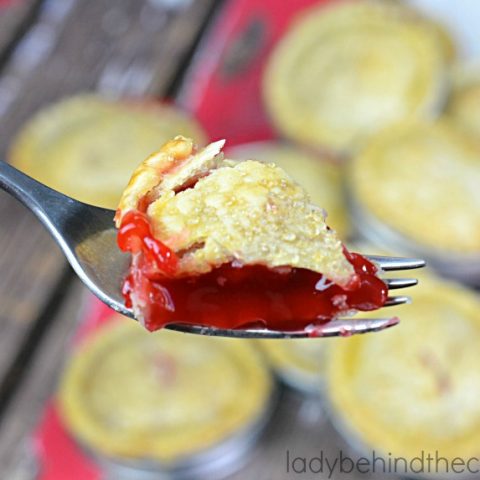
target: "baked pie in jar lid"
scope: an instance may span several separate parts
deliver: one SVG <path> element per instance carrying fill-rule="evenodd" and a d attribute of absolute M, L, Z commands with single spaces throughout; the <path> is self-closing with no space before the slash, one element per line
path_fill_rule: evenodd
<path fill-rule="evenodd" d="M 80 94 L 64 99 L 41 110 L 22 128 L 10 147 L 8 159 L 17 168 L 48 186 L 83 202 L 111 209 L 115 208 L 137 162 L 151 153 L 170 137 L 180 133 L 195 136 L 201 144 L 205 141 L 205 135 L 197 122 L 175 106 L 141 98 L 134 100 L 110 100 L 94 94 Z"/>
<path fill-rule="evenodd" d="M 350 162 L 348 170 L 348 191 L 353 221 L 365 238 L 387 247 L 395 247 L 420 255 L 445 274 L 469 281 L 477 281 L 480 277 L 480 143 L 447 120 L 443 119 L 435 122 L 406 122 L 389 128 L 373 138 L 363 150 Z"/>
<path fill-rule="evenodd" d="M 122 467 L 131 469 L 132 478 L 144 478 L 138 473 L 149 470 L 176 478 L 182 471 L 185 478 L 202 478 L 198 472 L 204 472 L 204 478 L 223 478 L 240 459 L 252 445 L 268 418 L 274 396 L 274 383 L 256 348 L 249 341 L 192 336 L 164 330 L 154 335 L 149 334 L 137 324 L 118 316 L 83 341 L 75 352 L 61 382 L 58 402 L 61 416 L 65 425 L 74 438 L 108 470 Z"/>
<path fill-rule="evenodd" d="M 480 455 L 480 406 L 478 399 L 480 392 L 480 348 L 480 299 L 478 294 L 459 285 L 420 274 L 420 284 L 416 289 L 415 302 L 401 308 L 402 322 L 399 328 L 376 335 L 354 337 L 333 342 L 329 351 L 326 371 L 328 404 L 335 424 L 348 442 L 371 458 L 372 451 L 391 459 L 404 458 L 408 463 L 415 457 L 431 455 L 446 458 L 439 463 L 440 468 L 457 457 L 467 460 Z M 396 472 L 412 478 L 414 473 L 400 470 Z M 454 478 L 444 472 L 442 478 Z M 435 468 L 435 461 L 430 465 Z"/>
<path fill-rule="evenodd" d="M 313 203 L 323 207 L 327 214 L 327 222 L 338 234 L 341 239 L 345 239 L 350 235 L 349 220 L 343 193 L 343 166 L 333 163 L 323 156 L 316 155 L 298 146 L 278 141 L 265 141 L 238 145 L 227 150 L 227 155 L 234 159 L 250 159 L 268 163 L 274 163 L 284 170 L 300 185 L 307 191 Z"/>
<path fill-rule="evenodd" d="M 386 125 L 407 118 L 436 116 L 444 103 L 445 97 L 447 52 L 437 29 L 405 5 L 393 2 L 359 1 L 343 1 L 308 9 L 299 16 L 274 51 L 269 61 L 264 75 L 263 90 L 266 105 L 273 122 L 284 135 L 299 142 L 337 154 L 346 154 L 356 150 L 371 135 Z"/>

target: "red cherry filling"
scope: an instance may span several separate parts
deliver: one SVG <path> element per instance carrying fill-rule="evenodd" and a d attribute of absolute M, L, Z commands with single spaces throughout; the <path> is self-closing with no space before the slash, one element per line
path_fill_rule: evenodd
<path fill-rule="evenodd" d="M 259 326 L 273 330 L 290 331 L 301 330 L 312 324 L 325 323 L 341 313 L 351 310 L 374 310 L 383 306 L 388 296 L 388 289 L 384 282 L 376 276 L 377 268 L 361 255 L 344 251 L 346 257 L 353 266 L 356 274 L 349 285 L 343 288 L 326 279 L 323 275 L 306 269 L 284 267 L 272 269 L 262 265 L 237 266 L 233 264 L 224 264 L 205 274 L 195 276 L 175 278 L 175 272 L 178 259 L 173 251 L 153 237 L 148 219 L 145 214 L 131 211 L 125 215 L 118 233 L 118 244 L 122 250 L 133 254 L 132 266 L 123 286 L 123 293 L 127 307 L 132 307 L 133 302 L 142 315 L 146 328 L 153 331 L 172 323 L 194 324 L 232 329 Z"/>

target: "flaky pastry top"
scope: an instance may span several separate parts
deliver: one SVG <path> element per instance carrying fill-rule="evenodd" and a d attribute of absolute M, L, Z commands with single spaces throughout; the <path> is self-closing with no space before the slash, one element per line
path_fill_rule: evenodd
<path fill-rule="evenodd" d="M 179 258 L 177 272 L 179 276 L 205 273 L 225 263 L 244 264 L 261 264 L 271 268 L 280 267 L 305 268 L 322 274 L 342 286 L 348 285 L 354 274 L 353 267 L 344 256 L 342 244 L 335 232 L 326 226 L 324 210 L 310 202 L 309 195 L 279 167 L 251 160 L 235 161 L 224 158 L 221 152 L 224 141 L 214 142 L 198 152 L 192 140 L 179 136 L 164 145 L 159 151 L 148 158 L 136 169 L 121 199 L 116 217 L 117 228 L 126 212 L 133 210 L 144 210 L 149 218 L 155 237 L 174 251 Z"/>

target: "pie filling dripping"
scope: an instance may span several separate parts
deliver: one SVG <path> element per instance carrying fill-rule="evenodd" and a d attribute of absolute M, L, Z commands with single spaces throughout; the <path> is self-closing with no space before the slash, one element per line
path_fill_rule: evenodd
<path fill-rule="evenodd" d="M 132 253 L 132 262 L 129 274 L 124 281 L 122 292 L 128 309 L 134 305 L 147 329 L 153 331 L 170 324 L 191 324 L 229 329 L 257 327 L 281 331 L 298 331 L 310 326 L 327 322 L 339 315 L 354 310 L 368 311 L 383 307 L 389 292 L 386 285 L 377 275 L 377 267 L 359 254 L 344 251 L 345 256 L 352 265 L 356 273 L 348 286 L 343 288 L 325 278 L 322 274 L 305 269 L 288 267 L 270 268 L 260 264 L 239 266 L 234 263 L 224 264 L 205 274 L 186 277 L 175 277 L 178 258 L 174 252 L 153 236 L 147 215 L 138 211 L 130 211 L 124 217 L 118 233 L 118 245 L 122 251 Z"/>

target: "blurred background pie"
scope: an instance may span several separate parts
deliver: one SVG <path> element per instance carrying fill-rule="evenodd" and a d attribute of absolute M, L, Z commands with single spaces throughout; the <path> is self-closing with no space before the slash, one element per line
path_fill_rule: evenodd
<path fill-rule="evenodd" d="M 149 461 L 166 470 L 212 450 L 233 437 L 241 437 L 248 432 L 249 439 L 263 424 L 271 406 L 273 391 L 272 379 L 256 349 L 249 342 L 186 335 L 165 330 L 154 335 L 149 334 L 138 324 L 118 316 L 82 343 L 75 353 L 64 375 L 59 392 L 60 411 L 68 429 L 86 448 L 105 458 L 143 462 Z"/>
<path fill-rule="evenodd" d="M 356 224 L 364 236 L 387 246 L 395 244 L 404 249 L 419 252 L 432 260 L 433 266 L 440 266 L 452 255 L 456 255 L 452 261 L 460 265 L 462 256 L 470 256 L 473 260 L 464 260 L 464 268 L 477 264 L 474 259 L 480 254 L 480 147 L 479 141 L 466 133 L 449 120 L 444 119 L 434 122 L 409 122 L 394 126 L 376 135 L 349 165 L 348 179 L 350 202 Z M 448 268 L 443 267 L 442 272 L 449 274 Z"/>
<path fill-rule="evenodd" d="M 447 34 L 400 2 L 362 1 L 343 1 L 305 11 L 296 18 L 288 33 L 277 45 L 267 65 L 263 86 L 265 102 L 274 124 L 282 134 L 303 144 L 335 153 L 346 154 L 356 150 L 369 137 L 384 126 L 406 118 L 428 118 L 438 114 L 445 100 L 446 86 L 446 65 L 453 54 Z"/>
<path fill-rule="evenodd" d="M 364 452 L 374 450 L 380 454 L 411 459 L 421 452 L 438 452 L 450 460 L 456 457 L 468 458 L 479 454 L 480 404 L 476 401 L 480 390 L 480 373 L 478 366 L 480 359 L 480 300 L 477 294 L 463 287 L 423 275 L 412 304 L 391 313 L 401 315 L 401 327 L 374 335 L 359 336 L 343 341 L 335 341 L 329 350 L 327 372 L 327 397 L 335 423 L 350 444 L 360 448 Z"/>
<path fill-rule="evenodd" d="M 195 120 L 174 106 L 146 100 L 133 100 L 113 101 L 90 93 L 64 99 L 40 111 L 26 124 L 11 145 L 9 159 L 12 164 L 29 175 L 54 189 L 86 203 L 112 209 L 116 208 L 122 192 L 129 180 L 132 172 L 141 159 L 145 158 L 174 135 L 183 134 L 194 138 L 202 145 L 206 136 Z"/>

